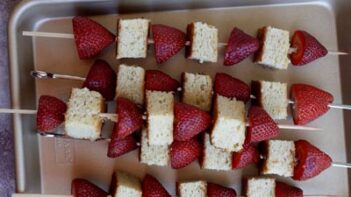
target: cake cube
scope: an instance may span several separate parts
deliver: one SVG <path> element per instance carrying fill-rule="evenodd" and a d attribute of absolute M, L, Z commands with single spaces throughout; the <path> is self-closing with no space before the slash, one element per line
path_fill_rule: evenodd
<path fill-rule="evenodd" d="M 211 144 L 209 134 L 205 133 L 204 138 L 204 150 L 202 162 L 202 168 L 206 169 L 217 170 L 231 170 L 232 168 L 232 153 L 216 147 Z"/>
<path fill-rule="evenodd" d="M 149 165 L 165 166 L 169 165 L 170 161 L 169 145 L 150 145 L 148 142 L 147 134 L 147 130 L 144 128 L 142 131 L 141 143 L 140 154 L 140 162 Z"/>
<path fill-rule="evenodd" d="M 173 141 L 173 132 L 174 110 L 174 96 L 172 92 L 152 91 L 147 90 L 146 93 L 146 107 L 148 116 L 147 120 L 148 122 L 147 126 L 148 132 L 148 141 L 150 145 L 170 145 Z"/>
<path fill-rule="evenodd" d="M 214 126 L 211 133 L 211 142 L 215 147 L 223 149 L 227 151 L 233 152 L 237 152 L 242 150 L 245 139 L 246 124 L 245 121 L 245 105 L 243 101 L 239 101 L 234 98 L 229 98 L 217 95 L 215 100 L 214 109 Z"/>
<path fill-rule="evenodd" d="M 288 115 L 287 108 L 288 110 L 288 91 L 287 84 L 285 83 L 278 82 L 274 82 L 259 80 L 261 81 L 252 81 L 251 86 L 251 88 L 252 94 L 257 98 L 252 100 L 252 104 L 255 105 L 262 107 L 273 119 L 278 120 L 282 119 L 286 119 Z"/>
<path fill-rule="evenodd" d="M 141 197 L 142 195 L 142 189 L 140 180 L 136 177 L 128 173 L 120 171 L 116 171 L 112 176 L 111 187 L 110 191 L 111 191 L 113 197 Z"/>
<path fill-rule="evenodd" d="M 260 29 L 258 34 L 258 38 L 260 42 L 261 47 L 255 55 L 255 62 L 266 66 L 271 68 L 278 69 L 287 69 L 288 65 L 290 62 L 288 55 L 290 44 L 289 40 L 290 40 L 288 31 L 268 26 Z"/>
<path fill-rule="evenodd" d="M 217 62 L 218 56 L 218 29 L 215 27 L 202 22 L 196 22 L 189 24 L 187 28 L 187 34 L 190 39 L 190 46 L 186 48 L 187 52 L 187 56 L 190 60 L 191 59 L 199 60 L 200 63 L 207 62 Z"/>
<path fill-rule="evenodd" d="M 144 104 L 144 88 L 145 70 L 142 68 L 138 66 L 130 66 L 123 64 L 122 63 L 119 67 L 117 79 L 116 94 L 116 98 L 118 97 L 122 97 L 130 100 L 137 104 L 142 105 Z"/>
<path fill-rule="evenodd" d="M 268 140 L 263 143 L 264 145 L 264 158 L 262 167 L 261 172 L 261 174 L 273 174 L 286 177 L 290 177 L 293 176 L 295 163 L 295 146 L 293 141 L 275 140 Z"/>
<path fill-rule="evenodd" d="M 212 94 L 213 85 L 211 77 L 208 75 L 197 74 L 191 73 L 183 73 L 183 83 L 182 102 L 191 105 L 195 106 L 201 109 L 206 111 L 210 111 L 211 110 L 212 98 Z"/>
<path fill-rule="evenodd" d="M 86 88 L 78 89 L 80 88 L 73 88 L 68 103 L 68 107 L 65 116 L 65 129 L 66 135 L 73 138 L 82 139 L 89 139 L 93 141 L 99 138 L 101 134 L 101 129 L 103 121 L 104 120 L 100 117 L 100 113 L 104 112 L 105 106 L 104 99 L 101 94 L 95 91 L 91 91 Z"/>
<path fill-rule="evenodd" d="M 275 179 L 271 178 L 250 178 L 247 180 L 246 187 L 246 196 L 249 197 L 275 197 L 275 188 L 276 186 Z"/>
<path fill-rule="evenodd" d="M 207 195 L 207 183 L 204 181 L 194 181 L 192 182 L 182 182 L 177 184 L 177 195 L 180 197 L 206 197 Z"/>
<path fill-rule="evenodd" d="M 118 23 L 117 48 L 117 59 L 126 58 L 145 58 L 147 54 L 147 50 L 149 29 L 150 20 L 146 19 L 139 18 L 135 19 L 119 19 Z"/>

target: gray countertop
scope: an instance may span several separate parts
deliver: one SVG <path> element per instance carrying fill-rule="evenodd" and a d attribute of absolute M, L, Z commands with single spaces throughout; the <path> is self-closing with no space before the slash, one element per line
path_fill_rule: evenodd
<path fill-rule="evenodd" d="M 13 137 L 13 132 L 11 122 L 11 116 L 9 115 L 0 114 L 0 196 L 3 197 L 11 196 L 11 195 L 15 190 L 15 171 Z M 9 19 L 10 14 L 14 7 L 20 0 L 0 0 L 0 77 L 0 108 L 8 108 L 12 105 L 10 104 L 9 83 L 9 71 L 8 50 L 7 27 Z"/>

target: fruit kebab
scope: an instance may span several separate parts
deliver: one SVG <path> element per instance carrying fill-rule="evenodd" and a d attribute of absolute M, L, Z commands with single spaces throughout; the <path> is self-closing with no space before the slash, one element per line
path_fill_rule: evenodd
<path fill-rule="evenodd" d="M 316 176 L 324 170 L 331 166 L 351 168 L 351 165 L 346 163 L 333 162 L 329 156 L 305 140 L 290 141 L 278 140 L 271 140 L 277 136 L 279 132 L 276 124 L 263 109 L 254 106 L 249 111 L 249 118 L 250 125 L 245 134 L 245 139 L 240 150 L 231 150 L 214 141 L 216 132 L 213 128 L 209 133 L 204 132 L 196 137 L 186 141 L 175 141 L 171 146 L 170 150 L 171 167 L 177 169 L 182 168 L 197 160 L 198 160 L 201 168 L 209 170 L 217 170 L 224 171 L 233 170 L 245 167 L 251 164 L 255 164 L 262 160 L 264 161 L 260 168 L 262 174 L 274 174 L 282 176 L 291 176 L 296 180 L 305 180 Z M 229 144 L 232 140 L 228 137 L 223 139 L 222 144 Z M 254 145 L 259 142 L 259 149 Z M 235 145 L 239 146 L 238 138 Z M 155 155 L 155 159 L 162 157 Z"/>
<path fill-rule="evenodd" d="M 304 84 L 293 84 L 290 90 L 291 100 L 288 100 L 288 96 L 287 83 L 276 82 L 259 80 L 260 81 L 252 81 L 251 88 L 244 82 L 229 75 L 224 73 L 216 73 L 213 86 L 211 77 L 209 75 L 190 73 L 182 73 L 183 82 L 180 89 L 180 83 L 162 71 L 154 70 L 145 70 L 141 67 L 137 66 L 120 65 L 116 83 L 116 75 L 106 62 L 102 60 L 97 60 L 90 69 L 86 79 L 81 77 L 67 75 L 55 74 L 42 71 L 32 71 L 31 75 L 37 78 L 52 79 L 68 79 L 85 81 L 83 85 L 91 90 L 95 90 L 99 92 L 104 96 L 106 100 L 112 100 L 116 95 L 127 98 L 140 105 L 144 105 L 144 88 L 151 90 L 182 91 L 182 102 L 197 106 L 204 110 L 210 111 L 213 93 L 230 98 L 235 98 L 244 102 L 251 100 L 252 104 L 263 107 L 274 119 L 286 119 L 288 115 L 287 110 L 288 104 L 292 105 L 293 118 L 295 124 L 300 125 L 306 124 L 316 119 L 325 113 L 331 108 L 351 110 L 351 105 L 346 105 L 332 104 L 333 96 L 326 91 L 310 85 Z M 205 91 L 200 90 L 200 86 L 206 87 Z M 272 85 L 277 91 L 270 89 Z M 192 87 L 193 82 L 196 86 Z"/>
<path fill-rule="evenodd" d="M 151 97 L 156 94 L 159 96 L 165 95 L 170 99 L 168 100 L 173 100 L 172 95 L 164 92 L 174 92 L 178 89 L 179 85 L 177 81 L 166 74 L 160 71 L 152 70 L 148 70 L 144 73 L 141 67 L 136 67 L 121 65 L 120 70 L 118 74 L 120 81 L 120 83 L 117 82 L 117 88 L 112 87 L 112 89 L 108 91 L 110 92 L 115 90 L 113 89 L 117 89 L 117 94 L 121 96 L 136 102 L 140 100 L 144 100 L 144 98 L 138 98 L 143 96 L 144 88 L 148 91 L 146 95 Z M 234 97 L 240 100 L 247 100 L 249 93 L 249 88 L 246 84 L 242 82 L 234 84 L 226 79 L 221 77 L 220 78 L 216 77 L 215 88 L 215 92 L 221 95 Z M 197 106 L 197 107 L 201 108 L 201 105 L 197 105 L 196 103 L 192 102 L 191 98 L 186 99 L 191 96 L 185 96 L 182 102 Z M 45 77 L 50 76 L 55 76 L 56 74 L 37 72 L 35 72 L 35 76 Z M 195 95 L 198 90 L 197 88 L 190 90 L 184 84 L 184 95 L 188 95 L 188 92 L 193 92 Z M 137 73 L 132 79 L 124 78 L 122 76 L 128 76 L 129 73 Z M 145 86 L 143 89 L 144 81 L 142 80 L 134 80 L 135 78 L 139 78 L 143 79 L 145 75 Z M 301 129 L 314 130 L 313 128 L 305 127 L 301 127 Z M 224 84 L 226 83 L 231 85 L 227 88 L 220 84 Z M 193 74 L 186 73 L 185 76 L 189 76 L 191 78 Z M 222 79 L 223 83 L 217 83 L 218 79 Z M 97 85 L 95 91 L 101 92 Z M 98 76 L 92 77 L 98 82 Z M 216 74 L 219 76 L 224 76 L 223 74 Z M 197 79 L 193 79 L 200 81 L 201 77 Z M 106 83 L 111 84 L 111 82 L 104 81 Z M 209 92 L 211 93 L 212 89 L 210 87 Z M 197 86 L 202 86 L 199 82 Z M 105 90 L 105 85 L 101 87 Z M 210 98 L 206 94 L 205 97 Z M 295 129 L 300 128 L 298 127 L 294 127 Z M 229 75 L 225 75 L 228 77 L 231 77 Z M 189 84 L 193 82 L 194 81 L 190 81 Z M 284 127 L 283 124 L 279 126 Z M 207 103 L 212 104 L 207 101 Z M 99 80 L 103 80 L 102 78 Z M 232 90 L 228 89 L 231 88 Z"/>
<path fill-rule="evenodd" d="M 279 134 L 278 126 L 263 109 L 256 107 L 251 108 L 249 114 L 249 128 L 245 135 L 245 130 L 246 124 L 243 125 L 244 129 L 236 130 L 232 137 L 222 138 L 229 135 L 222 132 L 217 131 L 215 127 L 220 127 L 224 123 L 228 125 L 236 122 L 227 118 L 227 122 L 217 121 L 223 118 L 218 116 L 211 134 L 212 141 L 210 142 L 209 134 L 204 133 L 204 149 L 198 139 L 211 125 L 212 119 L 208 113 L 196 107 L 182 103 L 176 103 L 174 107 L 174 122 L 171 120 L 171 126 L 168 130 L 164 129 L 168 117 L 163 110 L 162 115 L 154 115 L 152 111 L 148 108 L 147 127 L 143 127 L 144 121 L 140 110 L 137 105 L 127 99 L 119 97 L 117 100 L 117 114 L 108 114 L 102 117 L 113 117 L 117 119 L 113 131 L 108 147 L 108 151 L 107 155 L 110 157 L 117 157 L 136 149 L 140 146 L 140 162 L 149 165 L 166 166 L 170 164 L 172 168 L 176 169 L 183 168 L 199 158 L 201 151 L 204 151 L 201 167 L 207 169 L 217 169 L 217 166 L 222 166 L 217 170 L 227 169 L 227 162 L 224 168 L 220 162 L 231 156 L 233 152 L 239 152 L 245 148 L 245 144 L 269 139 Z M 44 133 L 49 132 L 58 127 L 64 122 L 65 135 L 77 139 L 83 139 L 98 140 L 101 134 L 101 127 L 103 123 L 103 119 L 100 115 L 104 106 L 102 97 L 98 92 L 90 91 L 86 88 L 80 89 L 74 88 L 67 107 L 64 102 L 54 97 L 48 96 L 40 96 L 37 115 L 37 124 L 38 130 Z M 141 128 L 141 142 L 139 146 L 135 135 Z M 216 141 L 217 138 L 225 140 L 224 147 Z M 162 109 L 162 106 L 153 106 L 152 108 Z M 228 168 L 231 169 L 231 163 Z M 154 99 L 153 102 L 158 103 Z M 216 163 L 214 168 L 212 165 Z"/>
<path fill-rule="evenodd" d="M 37 32 L 24 31 L 23 36 L 50 37 L 75 39 L 76 46 L 80 59 L 85 59 L 97 56 L 101 51 L 114 42 L 117 41 L 117 59 L 126 58 L 145 58 L 147 54 L 147 44 L 154 44 L 156 62 L 160 64 L 165 62 L 186 46 L 186 57 L 201 62 L 217 62 L 218 56 L 217 46 L 225 46 L 224 65 L 228 66 L 236 64 L 247 58 L 250 55 L 256 52 L 255 57 L 255 62 L 276 69 L 286 69 L 290 61 L 288 58 L 289 54 L 293 65 L 304 65 L 328 54 L 337 55 L 345 55 L 348 53 L 338 52 L 328 52 L 326 48 L 315 38 L 307 32 L 299 30 L 294 33 L 290 46 L 289 32 L 268 26 L 264 27 L 259 30 L 258 39 L 247 34 L 235 27 L 232 31 L 229 39 L 227 43 L 218 43 L 218 29 L 211 25 L 201 22 L 195 22 L 188 25 L 187 29 L 187 33 L 172 27 L 157 24 L 150 27 L 150 20 L 141 18 L 131 19 L 118 19 L 117 37 L 104 27 L 96 22 L 86 17 L 81 16 L 77 16 L 72 19 L 73 29 L 73 34 L 61 33 Z M 148 39 L 148 34 L 150 28 L 151 30 L 153 39 Z"/>
<path fill-rule="evenodd" d="M 95 63 L 88 75 L 86 81 L 95 82 L 92 84 L 100 84 L 91 90 L 74 88 L 69 103 L 68 111 L 72 112 L 65 114 L 68 119 L 74 121 L 65 121 L 66 136 L 94 140 L 100 138 L 102 123 L 101 116 L 103 112 L 104 104 L 103 98 L 99 92 L 109 92 L 112 94 L 116 91 L 117 103 L 117 114 L 105 114 L 105 118 L 109 118 L 117 122 L 115 130 L 122 130 L 113 132 L 117 134 L 112 135 L 111 147 L 119 141 L 117 140 L 128 136 L 135 131 L 139 129 L 142 124 L 142 117 L 136 105 L 143 105 L 145 100 L 146 109 L 150 144 L 157 145 L 170 145 L 174 140 L 186 140 L 206 129 L 211 123 L 211 118 L 206 112 L 195 106 L 191 106 L 193 98 L 189 98 L 182 103 L 178 103 L 174 104 L 174 93 L 179 86 L 178 82 L 161 71 L 149 70 L 145 72 L 143 68 L 134 66 L 120 65 L 117 80 L 117 87 L 103 85 L 105 84 L 113 84 L 112 77 L 105 78 L 99 73 L 104 73 L 105 67 L 101 68 L 101 61 L 97 64 Z M 50 108 L 50 102 L 57 103 L 57 106 L 63 106 L 63 102 L 58 99 L 50 97 L 49 98 L 43 97 L 43 99 L 39 99 L 38 112 L 41 112 L 41 105 L 45 112 L 49 110 L 49 114 L 37 116 L 38 128 L 39 131 L 44 131 L 43 135 L 52 136 L 56 135 L 47 132 L 55 128 L 58 124 L 63 122 L 64 116 L 61 109 Z M 244 120 L 245 109 L 243 103 L 238 103 L 241 107 L 240 135 L 237 137 L 242 141 L 246 126 L 248 126 Z M 312 130 L 318 130 L 317 128 L 286 125 L 277 125 L 283 129 Z M 0 111 L 8 113 L 28 113 L 27 111 L 3 109 Z M 41 122 L 49 124 L 48 129 L 45 125 L 40 127 Z M 112 69 L 107 69 L 110 73 L 111 77 L 113 73 Z M 173 129 L 173 123 L 180 126 Z M 54 121 L 54 126 L 50 127 L 51 121 Z M 36 113 L 36 110 L 31 110 L 29 113 Z M 44 118 L 53 116 L 53 120 Z M 193 88 L 194 95 L 198 90 Z M 76 135 L 75 131 L 85 130 L 77 133 Z M 233 119 L 229 121 L 235 122 L 237 120 Z M 92 72 L 97 70 L 100 72 Z M 78 124 L 79 128 L 75 128 Z M 132 137 L 128 138 L 132 141 Z"/>
<path fill-rule="evenodd" d="M 304 181 L 312 178 L 318 175 L 331 166 L 336 167 L 344 167 L 351 168 L 350 164 L 342 164 L 338 162 L 333 162 L 330 156 L 307 141 L 301 139 L 296 141 L 282 140 L 270 140 L 261 142 L 257 148 L 253 145 L 247 145 L 243 151 L 233 154 L 233 169 L 242 168 L 252 164 L 258 164 L 260 174 L 265 175 L 277 175 L 285 177 L 292 177 L 292 179 L 299 181 Z"/>
<path fill-rule="evenodd" d="M 117 170 L 113 173 L 109 192 L 107 192 L 89 180 L 78 178 L 73 179 L 71 183 L 71 195 L 59 195 L 63 197 L 71 197 L 69 196 L 78 197 L 117 197 L 121 196 L 136 197 L 176 197 L 170 194 L 157 178 L 147 173 L 142 180 L 139 178 L 129 173 Z M 333 195 L 304 195 L 303 190 L 299 188 L 277 180 L 273 178 L 265 177 L 248 177 L 243 179 L 242 192 L 246 197 L 269 197 L 273 196 L 278 197 L 300 197 L 307 196 L 311 197 L 326 196 L 335 196 Z M 175 183 L 176 187 L 177 196 L 182 197 L 190 196 L 207 197 L 243 197 L 238 195 L 235 189 L 218 184 L 203 180 L 196 180 L 185 180 Z M 26 197 L 26 194 L 16 194 L 20 197 Z M 47 195 L 41 194 L 34 195 L 40 197 L 44 197 Z"/>
<path fill-rule="evenodd" d="M 44 95 L 39 98 L 38 106 L 38 110 L 12 109 L 0 109 L 1 113 L 33 114 L 37 114 L 37 129 L 44 135 L 49 135 L 66 120 L 69 119 L 67 123 L 65 121 L 66 131 L 72 130 L 72 132 L 68 132 L 67 135 L 74 138 L 80 138 L 93 140 L 97 140 L 100 136 L 100 129 L 104 118 L 118 123 L 116 130 L 120 130 L 118 136 L 124 138 L 132 132 L 140 129 L 143 124 L 143 120 L 147 120 L 153 125 L 153 115 L 152 110 L 148 110 L 148 119 L 143 115 L 139 107 L 131 101 L 122 97 L 118 97 L 116 101 L 117 105 L 117 113 L 104 113 L 105 107 L 102 96 L 97 92 L 88 90 L 87 88 L 73 88 L 71 96 L 68 105 L 64 102 L 56 97 Z M 174 106 L 174 121 L 175 127 L 173 132 L 173 117 L 170 122 L 171 128 L 166 130 L 174 134 L 174 139 L 186 140 L 201 132 L 207 128 L 212 124 L 212 119 L 208 113 L 196 107 L 182 103 L 176 103 L 172 106 L 172 112 Z M 318 128 L 286 125 L 276 125 L 276 128 L 286 129 L 309 130 L 319 130 Z M 75 136 L 74 133 L 79 129 L 70 129 L 72 120 L 75 127 L 75 122 L 79 122 L 79 128 L 83 128 L 92 132 L 82 132 L 87 136 Z M 244 127 L 249 126 L 250 128 L 250 123 L 244 123 Z M 274 131 L 274 133 L 278 134 L 278 131 Z M 92 122 L 87 122 L 89 120 Z"/>

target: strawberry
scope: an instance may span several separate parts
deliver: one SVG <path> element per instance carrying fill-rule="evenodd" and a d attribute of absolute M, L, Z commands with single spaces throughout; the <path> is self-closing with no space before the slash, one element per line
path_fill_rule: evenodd
<path fill-rule="evenodd" d="M 279 129 L 276 122 L 275 122 L 263 108 L 256 106 L 252 106 L 249 110 L 249 125 L 246 136 L 246 142 L 250 143 L 255 142 L 257 142 L 267 140 L 277 136 L 279 133 Z"/>
<path fill-rule="evenodd" d="M 303 197 L 303 191 L 299 188 L 292 186 L 291 186 L 287 184 L 282 182 L 276 181 L 275 193 L 276 197 Z"/>
<path fill-rule="evenodd" d="M 257 149 L 253 145 L 247 144 L 245 144 L 243 149 L 239 152 L 234 152 L 232 156 L 232 168 L 235 169 L 242 168 L 252 164 L 254 164 L 258 162 L 260 158 L 260 155 Z"/>
<path fill-rule="evenodd" d="M 52 130 L 56 128 L 62 123 L 64 122 L 64 113 L 66 112 L 67 108 L 67 107 L 66 103 L 55 97 L 44 95 L 39 98 L 39 101 L 37 115 L 37 129 L 42 132 L 47 132 Z"/>
<path fill-rule="evenodd" d="M 225 50 L 224 65 L 228 66 L 236 64 L 240 62 L 259 49 L 259 42 L 256 38 L 249 35 L 245 33 L 239 29 L 235 27 L 234 27 L 232 31 L 228 42 Z"/>
<path fill-rule="evenodd" d="M 197 159 L 200 155 L 201 150 L 202 146 L 201 145 L 197 140 L 197 139 L 194 138 L 187 141 L 173 141 L 173 142 L 170 147 L 171 162 L 171 166 L 173 169 L 177 169 L 182 168 L 188 165 Z"/>
<path fill-rule="evenodd" d="M 328 155 L 317 148 L 305 140 L 297 140 L 299 141 L 295 141 L 295 147 L 296 151 L 295 156 L 296 154 L 297 163 L 294 168 L 294 174 L 292 178 L 295 180 L 306 180 L 310 178 L 314 177 L 321 173 L 323 171 L 331 166 L 332 160 Z"/>
<path fill-rule="evenodd" d="M 119 139 L 115 134 L 114 136 L 115 132 L 112 136 L 108 146 L 108 151 L 107 156 L 111 158 L 115 158 L 120 156 L 131 151 L 136 149 L 137 147 L 137 143 L 133 136 L 131 135 L 128 136 L 122 139 Z"/>
<path fill-rule="evenodd" d="M 292 48 L 296 48 L 296 52 L 292 53 L 290 56 L 291 61 L 293 65 L 303 65 L 311 62 L 321 57 L 325 56 L 328 52 L 326 48 L 320 43 L 319 43 L 317 39 L 305 31 L 299 30 L 294 32 L 294 34 L 292 38 Z"/>
<path fill-rule="evenodd" d="M 118 121 L 115 125 L 114 129 L 114 133 L 118 139 L 122 139 L 136 131 L 140 129 L 143 125 L 142 113 L 136 104 L 129 100 L 121 97 L 117 98 L 117 107 Z"/>
<path fill-rule="evenodd" d="M 171 196 L 167 191 L 161 184 L 157 179 L 152 176 L 148 174 L 144 177 L 144 179 L 142 183 L 142 197 L 171 197 Z"/>
<path fill-rule="evenodd" d="M 306 124 L 314 120 L 319 117 L 325 113 L 329 110 L 329 104 L 333 102 L 333 97 L 330 93 L 309 85 L 303 84 L 293 84 L 291 87 L 291 96 L 294 101 L 293 110 L 293 116 L 295 124 L 300 125 Z"/>
<path fill-rule="evenodd" d="M 175 116 L 174 121 L 174 139 L 180 141 L 186 141 L 192 138 L 201 132 L 205 131 L 211 124 L 212 120 L 211 116 L 205 111 L 202 110 L 194 106 L 189 105 L 184 103 L 176 103 L 174 107 L 174 112 Z"/>
<path fill-rule="evenodd" d="M 180 85 L 178 81 L 172 78 L 164 72 L 156 70 L 147 70 L 146 73 L 145 85 L 145 89 L 149 90 L 158 91 L 177 91 L 177 88 L 181 86 Z"/>
<path fill-rule="evenodd" d="M 100 93 L 107 100 L 113 100 L 115 96 L 116 85 L 116 81 L 117 77 L 115 72 L 106 61 L 102 60 L 96 60 L 90 69 L 83 85 L 83 87 L 87 87 L 88 89 L 96 91 Z"/>
<path fill-rule="evenodd" d="M 236 197 L 236 192 L 235 190 L 230 188 L 224 187 L 220 185 L 208 182 L 207 185 L 207 196 L 210 197 Z"/>
<path fill-rule="evenodd" d="M 159 64 L 165 62 L 170 58 L 176 54 L 185 46 L 186 40 L 186 34 L 183 32 L 175 28 L 163 25 L 158 24 L 156 25 L 152 25 L 152 27 L 151 28 L 154 42 L 154 46 L 156 61 Z"/>
<path fill-rule="evenodd" d="M 233 98 L 233 97 L 239 100 L 246 102 L 250 99 L 250 89 L 248 85 L 242 81 L 238 79 L 234 78 L 227 74 L 223 73 L 217 73 L 215 77 L 215 82 L 214 89 L 215 93 L 216 93 L 222 96 Z"/>
<path fill-rule="evenodd" d="M 84 179 L 77 179 L 79 178 L 72 180 L 71 188 L 71 192 L 74 197 L 107 197 L 108 195 L 109 194 L 97 186 L 90 182 Z"/>
<path fill-rule="evenodd" d="M 97 55 L 105 48 L 111 44 L 115 41 L 115 36 L 104 27 L 96 22 L 86 17 L 81 16 L 77 16 L 72 19 L 73 29 L 76 46 L 78 53 L 80 59 L 86 59 L 91 58 Z"/>

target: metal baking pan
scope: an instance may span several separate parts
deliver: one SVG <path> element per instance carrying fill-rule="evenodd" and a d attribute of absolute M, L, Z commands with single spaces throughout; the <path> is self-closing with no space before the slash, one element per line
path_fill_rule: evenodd
<path fill-rule="evenodd" d="M 266 25 L 270 25 L 289 30 L 303 29 L 313 34 L 330 50 L 351 51 L 351 1 L 347 0 L 330 1 L 326 0 L 313 1 L 283 0 L 222 0 L 218 1 L 206 0 L 171 0 L 167 1 L 155 0 L 151 1 L 75 0 L 28 0 L 23 2 L 14 10 L 9 27 L 11 70 L 12 103 L 14 108 L 35 109 L 37 98 L 43 94 L 53 95 L 67 100 L 71 86 L 80 87 L 81 83 L 64 80 L 56 80 L 46 81 L 33 79 L 28 73 L 34 69 L 58 73 L 85 76 L 93 60 L 78 60 L 73 40 L 22 37 L 22 30 L 38 30 L 54 32 L 72 32 L 70 17 L 77 15 L 85 15 L 90 16 L 115 33 L 117 17 L 145 17 L 151 19 L 153 23 L 167 24 L 185 30 L 187 24 L 193 21 L 204 21 L 219 27 L 219 41 L 226 42 L 232 28 L 237 26 L 250 34 L 255 35 L 258 28 Z M 219 172 L 200 169 L 196 163 L 177 171 L 173 170 L 168 167 L 151 167 L 139 164 L 136 151 L 116 159 L 106 158 L 107 143 L 44 138 L 37 135 L 35 129 L 35 117 L 31 115 L 14 115 L 14 130 L 16 145 L 17 192 L 61 194 L 69 194 L 70 182 L 75 176 L 89 179 L 106 189 L 113 169 L 122 169 L 141 177 L 146 173 L 154 174 L 174 195 L 174 180 L 195 179 L 204 179 L 233 187 L 240 192 L 241 177 L 245 175 L 254 175 L 258 172 L 253 167 L 229 172 Z M 220 51 L 220 58 L 217 64 L 201 64 L 184 58 L 182 52 L 162 66 L 156 65 L 151 47 L 146 59 L 117 61 L 114 57 L 115 46 L 110 46 L 100 57 L 106 60 L 117 70 L 119 63 L 138 64 L 146 68 L 160 69 L 179 79 L 181 71 L 204 72 L 213 75 L 217 72 L 226 72 L 247 82 L 253 79 L 275 80 L 289 83 L 300 82 L 308 83 L 326 89 L 334 95 L 336 103 L 351 103 L 351 91 L 349 87 L 351 72 L 351 56 L 328 56 L 303 67 L 291 67 L 286 71 L 273 71 L 254 64 L 248 59 L 238 65 L 227 67 L 221 65 L 223 51 Z M 321 132 L 282 131 L 280 139 L 307 139 L 332 156 L 335 161 L 346 162 L 351 151 L 347 151 L 346 147 L 350 147 L 351 114 L 340 110 L 330 110 L 327 114 L 310 124 L 325 129 Z M 290 179 L 284 180 L 302 188 L 306 194 L 333 194 L 341 196 L 349 196 L 349 177 L 346 169 L 332 167 L 313 179 L 303 182 L 295 182 Z"/>

